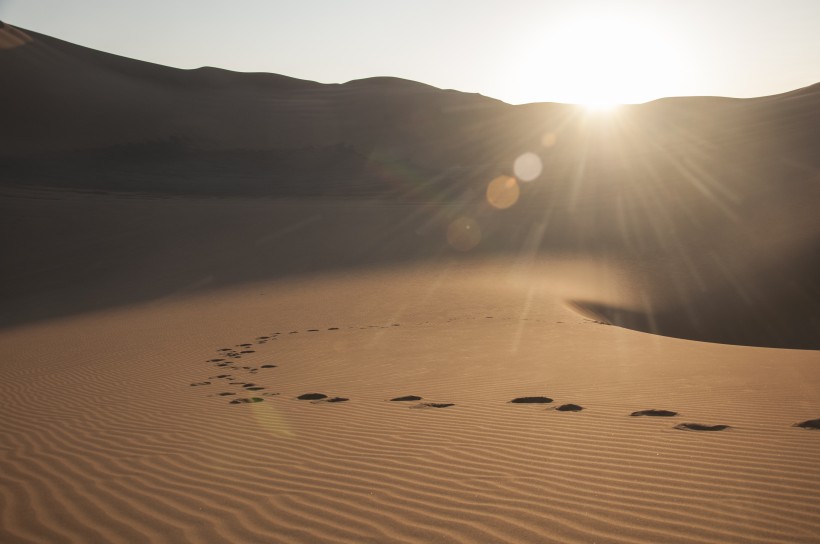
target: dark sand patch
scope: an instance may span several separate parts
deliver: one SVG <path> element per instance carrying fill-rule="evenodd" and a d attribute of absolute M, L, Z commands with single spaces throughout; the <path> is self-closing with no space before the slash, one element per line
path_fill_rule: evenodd
<path fill-rule="evenodd" d="M 806 429 L 820 429 L 820 419 L 812 419 L 814 420 L 809 420 L 794 424 L 793 426 Z"/>
<path fill-rule="evenodd" d="M 662 417 L 673 417 L 678 415 L 677 412 L 666 410 L 648 409 L 646 410 L 642 410 L 631 413 L 630 416 L 635 417 L 643 416 Z"/>
<path fill-rule="evenodd" d="M 303 394 L 297 397 L 298 400 L 319 400 L 327 398 L 327 395 L 320 393 L 306 393 L 308 394 Z"/>
<path fill-rule="evenodd" d="M 556 411 L 567 412 L 576 412 L 584 410 L 580 405 L 569 403 L 571 404 L 564 404 L 555 408 Z"/>
<path fill-rule="evenodd" d="M 250 398 L 245 398 L 237 399 L 230 401 L 229 400 L 229 404 L 236 404 L 255 403 L 262 402 L 264 399 L 257 397 L 252 397 Z"/>
<path fill-rule="evenodd" d="M 674 428 L 679 430 L 702 431 L 722 431 L 730 428 L 730 426 L 721 424 L 717 425 L 708 425 L 696 423 L 682 423 L 675 426 Z"/>

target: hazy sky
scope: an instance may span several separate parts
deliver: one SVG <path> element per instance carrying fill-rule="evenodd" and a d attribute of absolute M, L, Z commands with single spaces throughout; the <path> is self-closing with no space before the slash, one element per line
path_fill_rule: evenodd
<path fill-rule="evenodd" d="M 442 87 L 485 94 L 512 103 L 540 101 L 581 102 L 640 102 L 664 96 L 692 95 L 759 96 L 787 91 L 820 81 L 820 0 L 605 0 L 601 1 L 453 0 L 234 0 L 222 2 L 203 0 L 0 0 L 0 19 L 9 23 L 103 51 L 181 68 L 209 65 L 235 70 L 272 72 L 329 83 L 382 75 L 402 77 Z"/>

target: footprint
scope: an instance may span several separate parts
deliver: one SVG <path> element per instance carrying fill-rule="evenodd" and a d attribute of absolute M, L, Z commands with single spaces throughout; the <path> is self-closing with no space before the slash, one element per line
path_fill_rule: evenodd
<path fill-rule="evenodd" d="M 245 386 L 246 390 L 251 391 L 256 391 L 263 390 L 266 388 L 259 386 L 253 387 L 249 387 Z"/>
<path fill-rule="evenodd" d="M 209 385 L 212 383 L 208 381 L 204 381 L 206 382 L 199 382 L 189 384 L 192 386 L 200 386 Z"/>
<path fill-rule="evenodd" d="M 327 395 L 320 393 L 306 393 L 308 394 L 303 394 L 297 397 L 298 400 L 319 400 L 327 398 Z"/>
<path fill-rule="evenodd" d="M 567 412 L 575 412 L 582 411 L 584 408 L 578 405 L 569 403 L 571 404 L 564 404 L 555 408 L 556 411 Z"/>
<path fill-rule="evenodd" d="M 211 359 L 206 362 L 221 362 L 225 360 L 220 358 L 214 358 L 216 359 Z"/>
<path fill-rule="evenodd" d="M 239 353 L 244 354 L 255 353 L 255 351 L 253 350 L 244 350 Z"/>
<path fill-rule="evenodd" d="M 340 329 L 337 327 L 332 327 L 328 328 L 329 331 L 333 331 L 338 330 Z"/>
<path fill-rule="evenodd" d="M 720 431 L 731 428 L 729 425 L 707 425 L 695 423 L 682 423 L 675 426 L 674 428 L 680 430 L 703 431 Z"/>
<path fill-rule="evenodd" d="M 235 399 L 231 401 L 229 401 L 229 404 L 234 404 L 255 403 L 262 402 L 264 399 L 257 397 L 252 397 L 250 398 L 245 398 Z"/>
<path fill-rule="evenodd" d="M 254 383 L 244 383 L 243 386 L 245 388 L 254 387 L 257 385 Z"/>
<path fill-rule="evenodd" d="M 445 408 L 450 407 L 456 405 L 453 403 L 440 403 L 426 402 L 424 403 L 420 403 L 411 407 L 412 408 L 417 408 L 421 409 L 426 408 Z"/>
<path fill-rule="evenodd" d="M 251 347 L 252 345 L 253 344 L 246 343 L 244 344 L 240 344 L 235 347 Z"/>
<path fill-rule="evenodd" d="M 261 365 L 260 369 L 261 368 L 275 368 L 278 366 L 276 365 L 271 364 L 267 364 L 265 365 Z"/>
<path fill-rule="evenodd" d="M 262 337 L 257 337 L 256 339 L 257 341 L 262 340 L 266 340 L 270 337 L 264 336 L 260 336 Z"/>
<path fill-rule="evenodd" d="M 820 419 L 815 419 L 813 420 L 809 420 L 794 424 L 793 426 L 806 429 L 820 429 Z"/>
<path fill-rule="evenodd" d="M 317 329 L 308 329 L 307 333 L 308 332 L 319 332 L 319 330 Z"/>
<path fill-rule="evenodd" d="M 211 379 L 222 379 L 229 378 L 232 376 L 228 374 L 222 374 L 212 377 L 208 378 Z"/>
<path fill-rule="evenodd" d="M 394 402 L 417 401 L 422 400 L 423 397 L 419 396 L 412 395 L 408 395 L 408 396 L 397 397 L 389 400 L 392 402 Z"/>
<path fill-rule="evenodd" d="M 221 348 L 216 350 L 216 351 L 221 352 L 227 352 L 234 351 L 230 348 Z"/>
<path fill-rule="evenodd" d="M 636 417 L 639 416 L 670 417 L 678 416 L 677 412 L 666 410 L 648 409 L 646 410 L 642 410 L 631 413 L 630 416 Z"/>
<path fill-rule="evenodd" d="M 349 398 L 339 397 L 332 397 L 334 398 L 329 398 L 316 401 L 314 402 L 321 402 L 334 403 L 345 402 L 349 401 Z"/>
<path fill-rule="evenodd" d="M 222 392 L 217 394 L 220 396 L 227 396 L 234 395 L 237 393 L 231 392 Z"/>
<path fill-rule="evenodd" d="M 542 396 L 532 396 L 528 397 L 519 397 L 511 400 L 510 403 L 551 403 L 554 401 L 551 398 Z"/>

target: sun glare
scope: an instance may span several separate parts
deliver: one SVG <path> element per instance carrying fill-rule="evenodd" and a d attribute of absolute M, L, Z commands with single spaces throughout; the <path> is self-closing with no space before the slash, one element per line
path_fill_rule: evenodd
<path fill-rule="evenodd" d="M 604 113 L 611 112 L 617 108 L 621 104 L 614 102 L 600 101 L 594 100 L 592 101 L 583 102 L 582 104 L 587 111 L 595 113 Z"/>
<path fill-rule="evenodd" d="M 673 29 L 665 28 L 645 15 L 621 13 L 587 12 L 559 21 L 547 28 L 533 49 L 532 55 L 517 69 L 529 85 L 553 101 L 580 104 L 593 111 L 610 111 L 619 104 L 643 102 L 668 95 L 688 72 L 682 48 L 676 44 Z M 539 67 L 538 72 L 531 71 L 534 64 Z"/>

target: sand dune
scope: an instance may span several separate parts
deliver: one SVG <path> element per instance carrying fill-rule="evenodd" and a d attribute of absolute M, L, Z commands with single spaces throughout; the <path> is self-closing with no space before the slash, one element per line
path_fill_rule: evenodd
<path fill-rule="evenodd" d="M 3 455 L 4 541 L 105 541 L 448 542 L 726 542 L 813 542 L 818 529 L 817 433 L 791 425 L 820 415 L 818 352 L 749 348 L 669 339 L 594 323 L 556 303 L 553 295 L 511 279 L 506 265 L 453 264 L 247 286 L 11 329 L 0 336 L 5 354 L 3 392 L 5 450 Z M 629 417 L 634 411 L 653 408 L 675 410 L 675 418 Z M 683 423 L 730 426 L 716 434 L 675 429 Z M 297 399 L 306 392 L 351 399 L 340 404 Z M 510 400 L 527 394 L 551 397 L 550 404 L 511 404 Z M 580 412 L 560 412 L 553 408 L 570 402 L 584 407 Z M 260 398 L 257 404 L 230 404 L 235 398 Z M 389 402 L 404 395 L 420 396 L 420 401 Z M 420 409 L 424 402 L 453 406 Z"/>
<path fill-rule="evenodd" d="M 0 542 L 817 542 L 820 531 L 820 395 L 820 279 L 817 164 L 818 87 L 758 99 L 680 98 L 626 108 L 616 117 L 594 118 L 557 104 L 514 105 L 389 77 L 327 85 L 270 74 L 240 74 L 211 68 L 183 71 L 117 57 L 4 24 L 0 38 L 1 104 L 17 104 L 0 126 L 0 253 L 0 371 Z M 531 182 L 490 184 L 497 176 L 515 174 L 514 160 L 526 151 L 538 155 L 543 173 Z"/>
<path fill-rule="evenodd" d="M 6 113 L 0 137 L 4 186 L 12 195 L 35 188 L 167 196 L 360 198 L 446 204 L 447 210 L 407 211 L 414 228 L 437 233 L 435 244 L 416 244 L 411 229 L 391 228 L 395 241 L 376 233 L 361 242 L 395 246 L 362 253 L 369 263 L 432 257 L 447 249 L 438 233 L 459 215 L 480 223 L 482 242 L 471 252 L 483 255 L 516 255 L 536 252 L 592 255 L 595 262 L 614 261 L 641 293 L 617 304 L 602 300 L 573 299 L 599 319 L 640 330 L 699 340 L 788 348 L 819 348 L 820 265 L 816 251 L 820 230 L 814 204 L 818 199 L 820 89 L 817 85 L 781 95 L 744 100 L 703 97 L 666 99 L 624 109 L 613 117 L 592 117 L 571 106 L 556 104 L 510 106 L 485 97 L 444 90 L 395 78 L 374 78 L 330 86 L 271 74 L 242 74 L 215 69 L 179 70 L 114 56 L 6 25 L 3 42 L 18 44 L 0 51 L 0 68 L 15 84 L 0 88 L 0 103 L 24 105 Z M 497 176 L 514 174 L 515 159 L 528 152 L 539 158 L 543 172 L 534 183 L 519 183 L 520 197 L 512 208 L 497 211 L 485 201 L 488 183 Z M 212 219 L 158 205 L 157 233 L 178 221 L 184 230 L 171 238 L 200 247 L 209 244 L 226 216 L 214 210 Z M 133 221 L 140 205 L 124 205 L 123 220 L 92 203 L 85 213 L 110 216 L 112 233 L 95 248 L 83 241 L 86 255 L 77 273 L 115 285 L 117 281 L 102 268 L 88 271 L 96 250 L 120 252 L 116 236 L 134 236 Z M 181 287 L 173 269 L 189 267 L 184 256 L 170 244 L 145 247 L 123 257 L 124 274 L 158 258 L 167 262 L 161 281 L 144 293 L 147 298 Z M 54 282 L 66 284 L 66 276 L 38 272 L 29 287 L 7 284 L 12 305 L 17 298 L 25 309 L 7 313 L 6 322 L 69 311 L 74 305 L 44 303 L 63 310 L 44 310 L 24 297 Z M 50 245 L 40 221 L 32 227 L 14 199 L 6 216 L 21 233 L 3 243 L 24 261 L 27 249 Z M 65 216 L 66 208 L 55 206 L 44 221 L 67 231 L 60 244 L 67 244 L 93 223 Z M 282 267 L 259 264 L 250 271 L 233 270 L 223 282 L 283 275 Z M 141 289 L 85 297 L 78 308 L 138 299 Z M 343 220 L 314 227 L 342 231 L 332 245 L 345 248 L 345 237 L 372 225 L 351 227 Z M 311 256 L 316 271 L 359 263 L 344 249 L 340 261 Z M 259 217 L 274 229 L 294 223 L 291 217 L 279 225 L 260 208 Z M 204 279 L 216 275 L 207 267 L 189 272 Z M 241 213 L 228 221 L 241 226 Z"/>
<path fill-rule="evenodd" d="M 572 300 L 600 300 L 614 306 L 634 303 L 636 287 L 616 263 L 577 253 L 470 256 L 447 249 L 442 228 L 423 238 L 415 229 L 430 212 L 418 206 L 358 202 L 199 201 L 58 195 L 13 206 L 36 218 L 52 217 L 57 205 L 116 228 L 89 240 L 89 248 L 66 246 L 56 275 L 32 254 L 18 265 L 39 274 L 10 284 L 31 291 L 21 298 L 5 292 L 2 395 L 4 448 L 2 453 L 3 541 L 404 542 L 813 542 L 819 529 L 817 431 L 793 426 L 820 417 L 820 359 L 817 351 L 767 349 L 679 340 L 608 326 L 572 310 Z M 675 412 L 673 417 L 631 417 L 634 412 L 654 409 Z M 186 224 L 202 227 L 212 245 L 199 243 Z M 525 396 L 548 397 L 550 404 L 511 403 Z M 132 232 L 102 214 L 103 209 L 131 225 Z M 60 256 L 60 239 L 55 239 L 48 255 Z M 572 403 L 581 411 L 557 410 Z"/>

